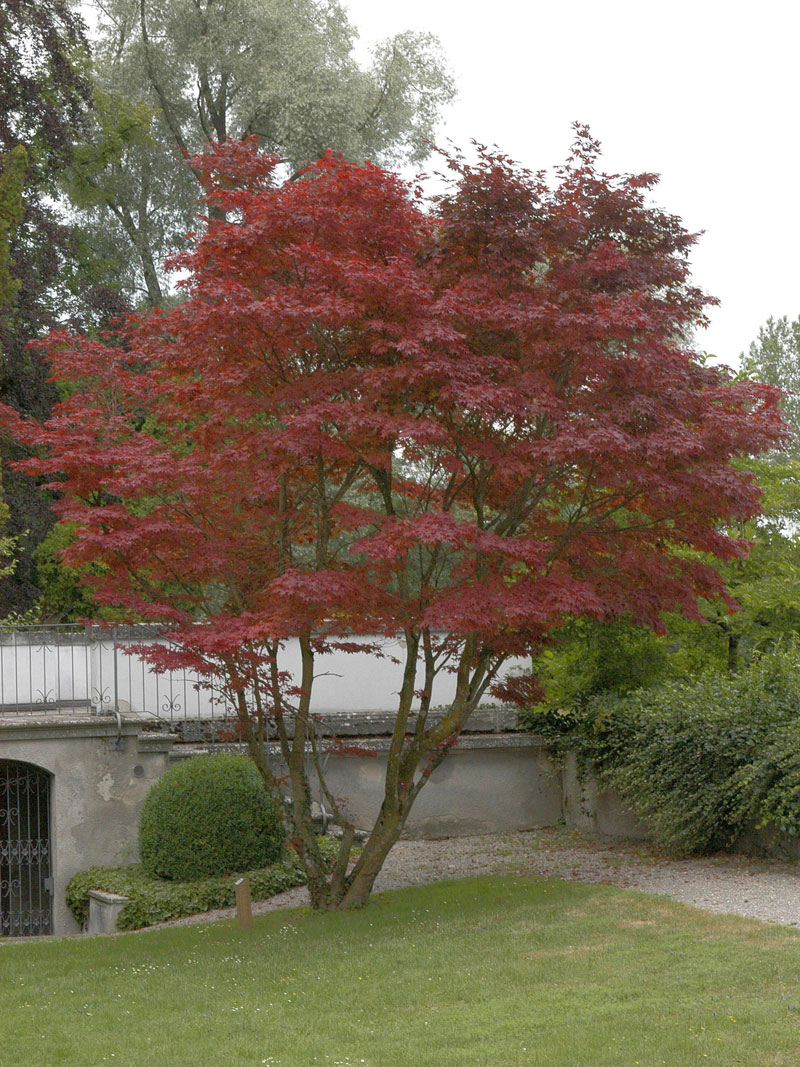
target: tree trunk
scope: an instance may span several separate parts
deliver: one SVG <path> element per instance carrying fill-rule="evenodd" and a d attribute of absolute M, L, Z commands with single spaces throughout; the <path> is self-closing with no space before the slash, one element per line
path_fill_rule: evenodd
<path fill-rule="evenodd" d="M 302 764 L 290 767 L 290 781 L 293 810 L 292 818 L 294 823 L 297 847 L 306 874 L 312 909 L 327 909 L 331 902 L 331 890 L 327 870 L 318 849 L 316 835 L 312 820 L 309 799 L 308 779 Z M 302 728 L 298 722 L 296 729 Z"/>
<path fill-rule="evenodd" d="M 147 292 L 147 299 L 149 306 L 156 307 L 163 304 L 163 292 L 161 288 L 151 250 L 148 245 L 145 238 L 141 238 L 136 244 L 142 266 L 143 276 Z"/>
<path fill-rule="evenodd" d="M 391 849 L 400 837 L 405 821 L 397 810 L 387 810 L 385 803 L 383 808 L 364 848 L 349 878 L 345 880 L 344 891 L 339 900 L 331 901 L 330 907 L 340 909 L 362 907 L 367 904 L 377 877 Z"/>
<path fill-rule="evenodd" d="M 730 674 L 736 674 L 740 665 L 740 635 L 729 628 L 726 630 L 727 644 L 727 669 Z"/>

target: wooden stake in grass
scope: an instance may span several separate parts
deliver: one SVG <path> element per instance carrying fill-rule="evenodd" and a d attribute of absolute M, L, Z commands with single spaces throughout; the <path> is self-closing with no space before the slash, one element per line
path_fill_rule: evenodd
<path fill-rule="evenodd" d="M 251 892 L 249 880 L 245 878 L 236 879 L 235 885 L 236 907 L 236 917 L 238 926 L 243 929 L 248 929 L 252 927 L 252 919 Z"/>

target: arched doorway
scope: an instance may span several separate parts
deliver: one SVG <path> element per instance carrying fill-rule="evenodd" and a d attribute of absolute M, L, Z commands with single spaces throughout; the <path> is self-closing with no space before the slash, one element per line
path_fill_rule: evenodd
<path fill-rule="evenodd" d="M 52 897 L 50 819 L 50 775 L 39 767 L 20 761 L 0 759 L 0 936 L 31 936 L 52 933 Z"/>

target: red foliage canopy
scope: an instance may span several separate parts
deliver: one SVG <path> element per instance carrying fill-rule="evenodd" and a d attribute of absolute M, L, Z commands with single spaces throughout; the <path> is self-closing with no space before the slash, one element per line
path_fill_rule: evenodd
<path fill-rule="evenodd" d="M 106 565 L 92 592 L 96 600 L 181 627 L 199 656 L 287 635 L 443 631 L 499 656 L 532 649 L 567 614 L 632 617 L 655 628 L 664 609 L 696 614 L 697 598 L 723 595 L 719 573 L 696 553 L 725 559 L 744 551 L 721 528 L 758 510 L 758 488 L 730 459 L 772 447 L 782 436 L 776 391 L 704 366 L 684 341 L 702 318 L 705 298 L 688 280 L 687 254 L 694 240 L 675 219 L 645 202 L 653 176 L 605 176 L 596 169 L 596 145 L 580 130 L 575 151 L 552 185 L 500 156 L 484 152 L 475 166 L 452 160 L 454 189 L 426 211 L 418 195 L 389 172 L 327 156 L 294 181 L 276 183 L 274 161 L 241 143 L 228 142 L 200 160 L 212 212 L 193 252 L 175 261 L 187 273 L 185 302 L 171 310 L 133 316 L 114 334 L 99 341 L 59 332 L 45 341 L 54 378 L 74 385 L 45 426 L 6 415 L 16 435 L 41 453 L 26 469 L 49 476 L 61 494 L 60 515 L 79 529 L 68 560 Z"/>
<path fill-rule="evenodd" d="M 115 334 L 98 341 L 61 332 L 45 342 L 55 378 L 72 387 L 44 426 L 4 413 L 13 433 L 40 452 L 25 465 L 61 492 L 60 514 L 79 531 L 67 559 L 93 564 L 93 597 L 133 617 L 170 623 L 175 644 L 148 652 L 156 664 L 219 668 L 250 750 L 302 856 L 315 906 L 362 904 L 419 791 L 455 740 L 507 656 L 533 650 L 566 615 L 629 616 L 657 628 L 665 608 L 696 615 L 698 598 L 724 595 L 720 575 L 707 560 L 734 556 L 745 548 L 721 531 L 758 510 L 758 487 L 730 459 L 772 447 L 782 437 L 777 391 L 704 366 L 684 341 L 702 318 L 705 299 L 688 281 L 687 254 L 693 242 L 678 220 L 646 204 L 653 176 L 605 176 L 596 170 L 596 148 L 584 131 L 553 185 L 486 151 L 473 167 L 453 160 L 454 189 L 426 212 L 419 197 L 391 173 L 327 156 L 294 182 L 276 183 L 274 163 L 246 144 L 226 143 L 195 163 L 206 179 L 210 216 L 193 252 L 175 263 L 188 274 L 185 302 L 171 310 L 131 317 Z M 352 651 L 358 634 L 403 634 L 407 653 L 386 767 L 383 803 L 369 840 L 351 869 L 349 861 L 355 828 L 325 783 L 312 701 L 315 652 L 330 642 Z M 313 830 L 307 758 L 309 750 L 328 806 L 344 829 L 338 858 L 330 874 Z M 293 801 L 289 810 L 264 749 L 267 717 L 273 717 Z M 455 694 L 443 717 L 429 716 L 434 678 L 444 668 L 455 672 Z M 299 637 L 303 676 L 293 680 L 280 670 L 281 638 Z"/>

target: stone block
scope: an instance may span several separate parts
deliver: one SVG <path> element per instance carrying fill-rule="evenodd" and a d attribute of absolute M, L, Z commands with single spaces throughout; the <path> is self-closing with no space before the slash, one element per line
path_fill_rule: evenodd
<path fill-rule="evenodd" d="M 120 913 L 128 901 L 127 897 L 99 890 L 90 890 L 89 895 L 89 915 L 86 933 L 91 935 L 104 934 L 113 934 L 117 932 L 117 923 Z"/>

